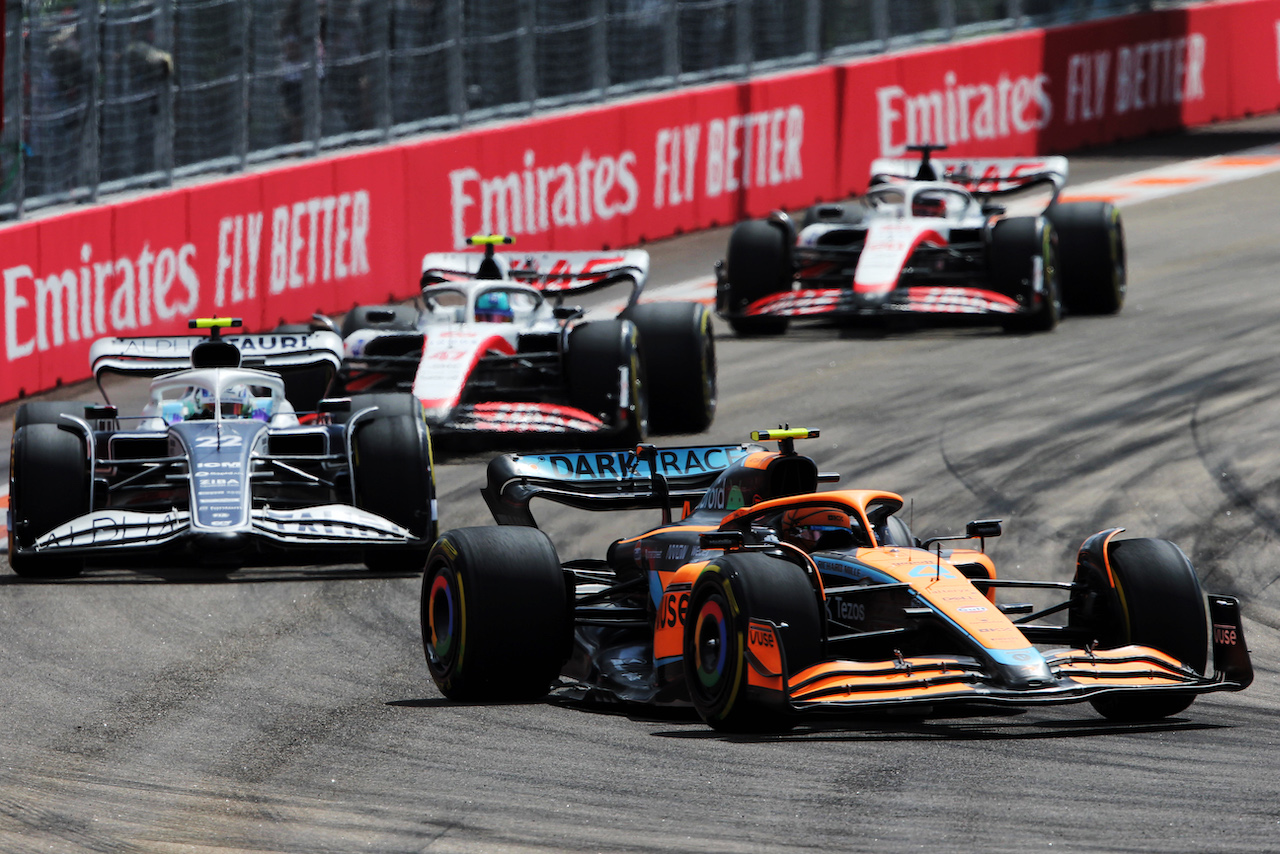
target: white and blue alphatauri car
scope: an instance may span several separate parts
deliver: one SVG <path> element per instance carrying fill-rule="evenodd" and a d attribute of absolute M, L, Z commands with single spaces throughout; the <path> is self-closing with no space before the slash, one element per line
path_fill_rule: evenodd
<path fill-rule="evenodd" d="M 121 416 L 117 405 L 58 401 L 27 402 L 16 413 L 11 457 L 10 564 L 18 575 L 42 577 L 77 575 L 87 563 L 131 566 L 143 561 L 234 568 L 247 564 L 335 563 L 361 558 L 370 568 L 389 571 L 418 568 L 438 529 L 429 432 L 418 403 L 408 394 L 375 394 L 333 400 L 323 397 L 341 362 L 342 340 L 331 331 L 220 336 L 221 328 L 241 325 L 237 319 L 191 320 L 192 328 L 211 329 L 211 335 L 101 339 L 90 348 L 94 375 L 106 401 L 119 393 L 119 377 L 153 377 L 140 416 Z"/>

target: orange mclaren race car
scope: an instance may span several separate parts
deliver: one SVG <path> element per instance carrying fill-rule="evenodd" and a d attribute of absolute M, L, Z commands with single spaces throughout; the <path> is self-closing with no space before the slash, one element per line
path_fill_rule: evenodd
<path fill-rule="evenodd" d="M 1070 581 L 1019 581 L 1000 578 L 982 546 L 1002 531 L 998 520 L 969 522 L 964 535 L 917 540 L 899 515 L 903 498 L 880 490 L 817 491 L 820 483 L 837 480 L 793 448 L 795 439 L 817 431 L 785 430 L 753 433 L 755 441 L 780 440 L 777 452 L 758 444 L 496 457 L 490 464 L 483 494 L 499 526 L 454 529 L 441 536 L 428 556 L 421 601 L 422 634 L 428 667 L 442 694 L 454 700 L 537 698 L 558 687 L 628 702 L 692 705 L 712 728 L 733 731 L 785 729 L 804 714 L 847 714 L 890 707 L 926 711 L 965 703 L 1024 707 L 1085 701 L 1110 720 L 1147 720 L 1178 714 L 1201 692 L 1244 689 L 1253 678 L 1236 598 L 1204 594 L 1187 556 L 1168 540 L 1118 538 L 1118 527 L 1085 538 Z M 639 536 L 615 541 L 603 560 L 562 561 L 529 512 L 534 496 L 584 509 L 661 509 L 663 524 Z M 1033 590 L 1055 597 L 1055 604 L 1000 603 L 996 593 Z M 952 547 L 957 540 L 977 540 L 978 549 Z M 682 518 L 675 522 L 669 508 L 683 506 Z"/>

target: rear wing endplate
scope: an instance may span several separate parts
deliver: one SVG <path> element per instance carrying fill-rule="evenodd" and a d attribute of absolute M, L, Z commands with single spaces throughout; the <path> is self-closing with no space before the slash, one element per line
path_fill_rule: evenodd
<path fill-rule="evenodd" d="M 535 496 L 578 509 L 596 510 L 658 509 L 669 503 L 698 500 L 726 468 L 754 452 L 766 450 L 763 446 L 750 444 L 657 448 L 654 466 L 667 483 L 666 491 L 655 487 L 648 462 L 640 462 L 634 449 L 591 452 L 548 453 L 527 455 L 511 454 L 495 457 L 488 465 L 486 486 L 480 491 L 497 524 L 537 527 L 529 506 Z"/>

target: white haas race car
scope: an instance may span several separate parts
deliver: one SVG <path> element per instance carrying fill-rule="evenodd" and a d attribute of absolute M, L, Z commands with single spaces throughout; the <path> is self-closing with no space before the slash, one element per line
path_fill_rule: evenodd
<path fill-rule="evenodd" d="M 649 432 L 698 433 L 710 426 L 716 406 L 716 365 L 710 309 L 696 302 L 638 302 L 650 267 L 647 251 L 540 253 L 495 252 L 495 246 L 512 242 L 507 236 L 477 236 L 467 242 L 484 246 L 484 252 L 429 253 L 423 259 L 421 303 L 354 307 L 340 326 L 346 353 L 340 377 L 347 392 L 408 390 L 422 403 L 435 438 L 508 444 L 521 436 L 541 441 L 556 433 L 579 441 L 594 433 L 604 443 L 625 445 L 642 441 Z M 582 309 L 564 301 L 615 285 L 630 286 L 630 295 L 620 313 L 613 319 L 587 320 Z"/>
<path fill-rule="evenodd" d="M 192 328 L 211 329 L 210 335 L 100 339 L 90 349 L 94 375 L 106 400 L 129 390 L 131 377 L 152 377 L 140 416 L 122 416 L 111 403 L 44 401 L 26 403 L 16 412 L 11 456 L 10 565 L 17 575 L 39 577 L 77 575 L 87 563 L 135 566 L 149 562 L 234 569 L 246 564 L 336 563 L 362 558 L 370 568 L 385 571 L 418 570 L 438 530 L 429 434 L 418 404 L 408 395 L 372 395 L 346 399 L 322 398 L 340 366 L 341 340 L 332 332 L 219 336 L 221 328 L 241 325 L 238 319 L 191 320 Z"/>
<path fill-rule="evenodd" d="M 1055 329 L 1062 314 L 1115 314 L 1122 308 L 1126 287 L 1125 245 L 1120 213 L 1109 201 L 1059 201 L 1068 171 L 1065 157 L 946 159 L 930 157 L 941 146 L 910 146 L 921 158 L 874 160 L 869 190 L 856 203 L 823 205 L 808 210 L 800 224 L 781 211 L 766 219 L 740 223 L 732 232 L 725 261 L 717 262 L 717 311 L 740 336 L 782 334 L 792 318 L 815 318 L 845 322 L 910 317 L 923 320 L 997 324 L 1010 331 L 1039 332 Z M 1029 215 L 1008 215 L 1015 207 Z"/>

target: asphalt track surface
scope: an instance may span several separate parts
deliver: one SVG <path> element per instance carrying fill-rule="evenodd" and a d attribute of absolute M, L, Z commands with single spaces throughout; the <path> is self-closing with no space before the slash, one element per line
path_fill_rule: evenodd
<path fill-rule="evenodd" d="M 888 487 L 908 497 L 918 536 L 957 531 L 971 518 L 1001 517 L 1007 534 L 988 546 L 1003 575 L 1066 580 L 1082 537 L 1110 525 L 1177 541 L 1192 558 L 1209 590 L 1241 596 L 1258 680 L 1244 693 L 1208 695 L 1175 719 L 1144 726 L 1106 724 L 1086 704 L 1010 714 L 925 719 L 885 717 L 808 724 L 783 737 L 724 737 L 685 714 L 585 707 L 563 702 L 468 707 L 444 702 L 428 678 L 420 647 L 417 577 L 372 577 L 357 568 L 245 569 L 224 579 L 182 572 L 95 570 L 76 580 L 31 584 L 0 569 L 0 851 L 98 852 L 849 851 L 1274 851 L 1280 848 L 1280 691 L 1276 669 L 1280 640 L 1280 357 L 1280 172 L 1265 177 L 1138 205 L 1125 212 L 1131 272 L 1128 303 L 1118 317 L 1070 319 L 1048 336 L 926 329 L 900 333 L 803 327 L 776 341 L 719 337 L 720 407 L 711 437 L 729 441 L 780 422 L 821 428 L 822 436 L 801 446 L 848 485 Z M 1269 119 L 1119 147 L 1071 159 L 1076 182 L 1280 140 L 1280 123 Z M 611 538 L 657 522 L 647 514 L 615 518 L 543 511 L 540 518 L 566 557 L 597 556 Z M 652 246 L 654 285 L 705 275 L 728 236 L 721 230 Z M 480 460 L 442 464 L 437 475 L 445 528 L 483 521 Z M 7 443 L 12 406 L 0 408 Z"/>

